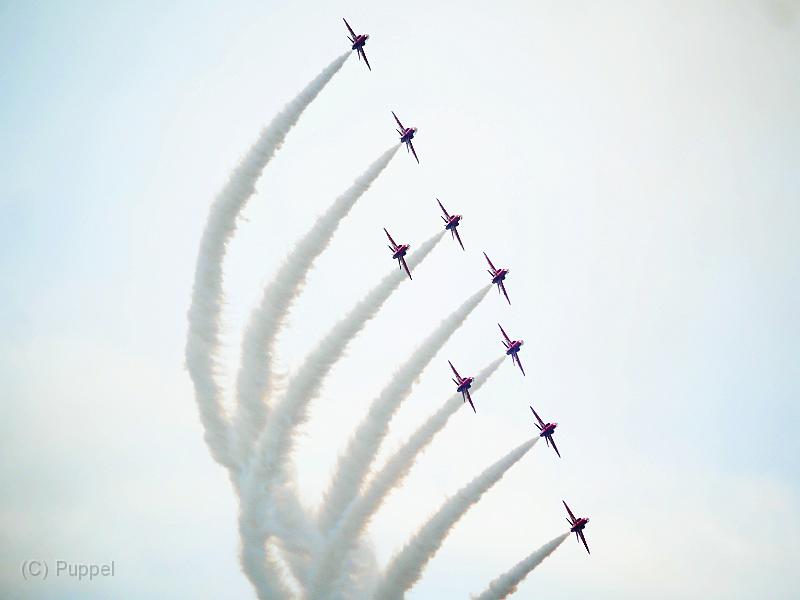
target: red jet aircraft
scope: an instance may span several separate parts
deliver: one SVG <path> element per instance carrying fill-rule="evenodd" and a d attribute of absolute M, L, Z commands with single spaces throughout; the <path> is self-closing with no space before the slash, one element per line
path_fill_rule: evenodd
<path fill-rule="evenodd" d="M 469 390 L 474 380 L 474 377 L 461 377 L 451 362 L 448 361 L 452 370 L 456 377 L 453 381 L 457 386 L 457 392 L 461 392 L 464 402 L 468 401 L 476 414 L 475 407 L 471 399 Z"/>
<path fill-rule="evenodd" d="M 463 215 L 450 215 L 443 206 L 437 197 L 437 201 L 444 215 L 442 218 L 445 223 L 445 229 L 451 231 L 451 236 L 458 240 L 458 241 L 463 250 L 465 249 L 457 230 Z"/>
<path fill-rule="evenodd" d="M 417 131 L 417 127 L 404 127 L 394 112 L 392 110 L 392 113 L 400 129 L 395 130 L 400 134 L 400 141 L 406 144 L 407 150 L 410 150 L 413 154 L 417 162 L 420 163 L 413 146 L 412 140 Z"/>
<path fill-rule="evenodd" d="M 523 375 L 525 375 L 525 373 L 518 355 L 521 347 L 525 342 L 522 340 L 511 340 L 498 322 L 498 325 L 505 339 L 501 340 L 506 348 L 506 354 L 512 356 L 512 363 L 516 363 L 519 367 Z"/>
<path fill-rule="evenodd" d="M 355 33 L 345 19 L 343 19 L 344 22 L 351 35 L 347 37 L 352 44 L 351 49 L 356 50 L 360 60 L 362 56 L 369 70 L 371 69 L 365 53 L 364 46 L 369 36 L 368 34 L 355 34 Z"/>
<path fill-rule="evenodd" d="M 508 269 L 502 268 L 496 269 L 486 253 L 484 251 L 484 255 L 490 267 L 489 272 L 492 278 L 492 283 L 498 285 L 498 292 L 502 292 L 506 298 L 510 305 L 510 300 L 504 286 L 504 280 L 509 271 Z"/>
<path fill-rule="evenodd" d="M 570 532 L 574 532 L 578 538 L 582 541 L 588 553 L 590 553 L 583 531 L 586 525 L 589 521 L 589 518 L 576 518 L 564 500 L 563 503 L 569 515 L 568 521 L 570 525 Z"/>
<path fill-rule="evenodd" d="M 391 244 L 389 247 L 392 252 L 392 258 L 398 260 L 400 267 L 406 271 L 410 279 L 412 279 L 409 269 L 405 260 L 405 256 L 411 245 L 405 244 L 397 244 L 392 238 L 388 231 L 384 227 L 384 230 Z"/>
<path fill-rule="evenodd" d="M 540 432 L 539 437 L 544 437 L 548 446 L 548 447 L 552 444 L 553 449 L 560 458 L 560 454 L 553 439 L 554 432 L 558 425 L 558 423 L 545 423 L 531 406 L 529 406 L 534 416 L 538 422 L 536 425 Z"/>

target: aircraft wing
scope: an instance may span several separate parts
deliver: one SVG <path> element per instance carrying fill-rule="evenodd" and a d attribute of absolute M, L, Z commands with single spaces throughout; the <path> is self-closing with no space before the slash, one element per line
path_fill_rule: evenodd
<path fill-rule="evenodd" d="M 465 393 L 466 398 L 469 402 L 475 414 L 476 414 L 477 411 L 476 410 L 470 394 L 468 390 Z"/>
<path fill-rule="evenodd" d="M 397 249 L 397 245 L 395 241 L 394 241 L 386 228 L 384 228 L 384 230 L 387 236 L 393 247 L 393 249 Z"/>
<path fill-rule="evenodd" d="M 450 216 L 438 198 L 437 197 L 437 202 L 439 205 L 446 218 L 449 220 L 450 218 Z"/>
<path fill-rule="evenodd" d="M 503 281 L 499 281 L 499 287 L 506 299 L 510 306 L 510 300 L 505 287 Z"/>
<path fill-rule="evenodd" d="M 463 379 L 457 371 L 456 369 L 450 361 L 448 361 L 449 364 L 452 370 L 459 382 L 459 384 L 461 383 Z"/>
<path fill-rule="evenodd" d="M 529 406 L 533 414 L 541 426 L 542 427 L 544 427 L 545 424 L 536 412 L 532 407 L 533 406 Z"/>
<path fill-rule="evenodd" d="M 356 35 L 346 20 L 346 19 L 343 18 L 343 20 L 346 26 L 353 38 L 357 37 Z"/>
<path fill-rule="evenodd" d="M 571 518 L 571 519 L 573 523 L 576 519 L 574 515 L 568 506 L 565 501 L 562 500 L 562 502 Z"/>
<path fill-rule="evenodd" d="M 525 376 L 525 372 L 518 354 L 517 352 L 516 356 L 516 360 L 519 367 L 523 375 L 524 376 Z"/>
<path fill-rule="evenodd" d="M 498 322 L 498 325 L 506 341 L 507 341 L 510 345 L 511 341 L 509 337 L 503 329 L 501 325 Z M 387 234 L 388 236 L 388 231 Z"/>
<path fill-rule="evenodd" d="M 493 271 L 496 271 L 496 269 L 489 258 L 487 254 L 484 251 L 484 255 L 489 265 Z"/>
<path fill-rule="evenodd" d="M 549 438 L 549 440 L 552 444 L 553 448 L 557 454 L 560 459 L 560 453 L 558 449 L 552 436 L 548 436 Z"/>
<path fill-rule="evenodd" d="M 371 71 L 371 67 L 366 56 L 366 54 L 363 48 L 359 48 L 359 52 L 360 56 L 362 56 L 369 70 Z"/>
<path fill-rule="evenodd" d="M 414 148 L 413 144 L 409 139 L 408 144 L 408 145 L 411 151 L 415 158 L 419 165 L 419 160 Z"/>
<path fill-rule="evenodd" d="M 407 264 L 404 257 L 400 257 L 400 261 L 403 268 L 404 268 L 410 279 L 413 279 L 410 272 Z"/>
<path fill-rule="evenodd" d="M 462 250 L 465 250 L 463 243 L 458 232 L 456 228 L 455 228 L 452 230 L 461 247 L 462 247 Z"/>
<path fill-rule="evenodd" d="M 392 113 L 399 127 L 400 127 L 404 132 L 405 128 L 399 120 L 399 119 L 393 111 L 392 112 Z"/>
<path fill-rule="evenodd" d="M 578 534 L 586 549 L 588 554 L 591 554 L 590 553 L 587 542 L 584 536 L 583 531 L 578 531 L 577 534 Z"/>

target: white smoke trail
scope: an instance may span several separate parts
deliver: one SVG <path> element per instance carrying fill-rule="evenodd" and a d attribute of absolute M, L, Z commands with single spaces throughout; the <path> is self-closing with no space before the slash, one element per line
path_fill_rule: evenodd
<path fill-rule="evenodd" d="M 335 364 L 341 359 L 348 344 L 378 312 L 385 302 L 399 285 L 407 279 L 404 271 L 394 269 L 385 277 L 331 329 L 306 358 L 295 374 L 288 382 L 286 393 L 275 410 L 275 414 L 292 423 L 293 427 L 287 433 L 291 437 L 307 419 L 307 408 L 311 401 L 316 397 L 325 378 Z M 446 232 L 439 232 L 422 244 L 419 250 L 410 255 L 408 262 L 410 268 L 414 269 L 429 255 L 443 237 Z M 290 453 L 292 440 L 289 436 L 282 454 L 286 456 Z"/>
<path fill-rule="evenodd" d="M 388 459 L 383 467 L 372 479 L 363 493 L 351 502 L 344 514 L 326 541 L 314 568 L 311 590 L 307 597 L 314 599 L 328 597 L 333 586 L 340 588 L 342 583 L 336 578 L 342 571 L 341 566 L 357 543 L 370 521 L 390 492 L 401 484 L 411 469 L 417 457 L 432 440 L 438 432 L 442 430 L 448 421 L 464 404 L 461 394 L 457 393 L 415 431 L 401 447 Z M 504 361 L 504 356 L 497 359 L 482 370 L 476 378 L 472 389 L 473 393 L 478 391 Z"/>
<path fill-rule="evenodd" d="M 341 589 L 342 593 L 338 596 L 330 596 L 325 600 L 364 600 L 369 597 L 370 592 L 377 584 L 382 570 L 378 564 L 374 546 L 365 538 L 359 541 L 359 546 L 354 552 L 350 554 L 341 574 L 342 578 L 346 580 Z"/>
<path fill-rule="evenodd" d="M 389 383 L 372 403 L 367 414 L 350 440 L 344 454 L 340 456 L 328 490 L 323 496 L 319 520 L 321 530 L 326 533 L 333 528 L 351 501 L 358 494 L 379 446 L 387 433 L 390 421 L 404 399 L 409 395 L 414 384 L 426 366 L 477 306 L 492 287 L 488 286 L 475 293 L 440 324 L 395 373 Z"/>
<path fill-rule="evenodd" d="M 214 460 L 230 468 L 234 466 L 230 436 L 230 427 L 221 404 L 221 391 L 215 379 L 222 299 L 222 264 L 228 243 L 236 229 L 236 219 L 247 201 L 255 193 L 255 184 L 261 173 L 306 108 L 343 65 L 350 52 L 335 59 L 290 102 L 273 119 L 261 132 L 258 139 L 236 168 L 210 208 L 209 217 L 201 239 L 195 274 L 191 304 L 188 314 L 188 329 L 185 355 L 187 368 L 194 385 L 196 398 L 207 444 Z"/>
<path fill-rule="evenodd" d="M 522 444 L 488 468 L 444 503 L 440 509 L 428 520 L 386 567 L 383 578 L 373 593 L 373 598 L 383 600 L 391 600 L 400 599 L 418 581 L 426 564 L 432 559 L 453 527 L 469 508 L 479 501 L 483 494 L 502 478 L 506 471 L 523 457 L 535 444 L 540 438 L 536 437 Z"/>
<path fill-rule="evenodd" d="M 385 277 L 335 325 L 303 362 L 296 375 L 290 379 L 285 395 L 273 410 L 272 417 L 261 433 L 255 445 L 254 458 L 242 479 L 242 520 L 250 519 L 252 515 L 263 511 L 265 503 L 270 507 L 265 522 L 270 523 L 271 531 L 281 538 L 283 547 L 289 551 L 287 559 L 296 577 L 303 581 L 303 556 L 308 553 L 307 542 L 316 533 L 303 524 L 304 511 L 297 500 L 293 478 L 286 463 L 292 446 L 293 434 L 307 418 L 307 407 L 317 394 L 326 375 L 342 355 L 347 345 L 376 314 L 392 293 L 407 278 L 403 271 L 392 269 L 391 273 Z M 443 237 L 445 232 L 439 232 L 421 245 L 419 249 L 411 254 L 408 261 L 410 268 L 416 268 L 428 256 Z M 263 548 L 269 534 L 265 530 L 262 536 L 249 537 L 247 542 Z M 290 548 L 286 547 L 287 542 L 295 545 Z M 293 530 L 293 539 L 283 539 L 291 536 Z"/>
<path fill-rule="evenodd" d="M 316 394 L 325 376 L 341 357 L 347 345 L 366 323 L 374 317 L 391 294 L 406 278 L 404 271 L 392 269 L 391 273 L 385 277 L 333 327 L 306 358 L 294 377 L 288 382 L 286 393 L 273 410 L 271 419 L 259 436 L 251 465 L 252 480 L 262 486 L 274 475 L 277 468 L 283 464 L 291 448 L 291 438 L 296 428 L 308 418 L 305 409 Z M 440 232 L 421 245 L 420 249 L 412 254 L 408 261 L 410 267 L 416 267 L 424 260 L 443 237 L 444 232 Z"/>
<path fill-rule="evenodd" d="M 491 581 L 487 589 L 477 596 L 473 596 L 473 600 L 503 600 L 516 591 L 518 586 L 542 561 L 553 553 L 570 534 L 568 532 L 553 539 L 515 565 L 510 570 Z"/>
<path fill-rule="evenodd" d="M 239 527 L 242 544 L 240 552 L 240 561 L 243 571 L 254 587 L 258 598 L 262 600 L 274 600 L 291 598 L 292 594 L 284 582 L 282 571 L 274 559 L 267 551 L 266 545 L 259 542 L 259 532 L 264 528 L 253 515 L 249 514 L 240 518 Z"/>
<path fill-rule="evenodd" d="M 297 244 L 284 261 L 271 283 L 265 288 L 260 305 L 254 310 L 244 336 L 242 347 L 242 358 L 237 380 L 237 391 L 238 407 L 235 430 L 239 444 L 238 453 L 242 460 L 249 455 L 253 442 L 264 426 L 267 412 L 265 398 L 270 389 L 272 366 L 272 352 L 276 337 L 283 325 L 291 304 L 300 294 L 314 261 L 329 244 L 340 222 L 388 165 L 400 146 L 394 145 L 373 162 L 327 210 Z"/>

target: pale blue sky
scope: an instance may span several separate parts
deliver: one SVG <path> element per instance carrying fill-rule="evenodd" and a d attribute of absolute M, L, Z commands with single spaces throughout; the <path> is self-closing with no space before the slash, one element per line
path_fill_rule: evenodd
<path fill-rule="evenodd" d="M 561 497 L 590 517 L 590 558 L 571 539 L 524 583 L 519 598 L 794 598 L 800 595 L 798 527 L 800 299 L 800 6 L 789 0 L 678 3 L 572 2 L 429 3 L 412 1 L 392 4 L 153 2 L 0 3 L 0 366 L 5 414 L 0 424 L 2 597 L 253 597 L 237 566 L 236 505 L 227 477 L 207 454 L 183 360 L 185 318 L 199 237 L 213 196 L 263 124 L 346 45 L 341 16 L 369 34 L 370 74 L 353 57 L 308 111 L 262 179 L 226 261 L 226 375 L 234 378 L 241 326 L 291 241 L 394 139 L 390 109 L 418 128 L 419 167 L 401 153 L 348 219 L 319 263 L 281 341 L 282 364 L 293 369 L 329 323 L 389 268 L 381 226 L 417 245 L 439 227 L 435 197 L 466 217 L 461 230 L 468 253 L 446 242 L 386 306 L 330 377 L 300 450 L 302 489 L 313 506 L 337 451 L 375 392 L 426 331 L 484 281 L 481 250 L 509 268 L 510 310 L 493 293 L 434 361 L 397 417 L 390 448 L 450 395 L 446 358 L 475 372 L 498 354 L 497 321 L 525 340 L 525 381 L 506 364 L 480 394 L 477 417 L 458 415 L 379 514 L 370 531 L 382 562 L 445 497 L 531 432 L 527 404 L 538 401 L 544 416 L 559 421 L 561 461 L 538 446 L 460 523 L 409 598 L 465 597 L 562 529 Z M 118 561 L 119 576 L 109 582 L 31 584 L 20 580 L 18 563 L 31 557 Z"/>

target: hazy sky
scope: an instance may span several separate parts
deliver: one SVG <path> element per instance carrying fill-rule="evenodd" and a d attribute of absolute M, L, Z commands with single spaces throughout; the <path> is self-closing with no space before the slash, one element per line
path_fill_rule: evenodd
<path fill-rule="evenodd" d="M 501 353 L 496 321 L 524 340 L 525 379 L 508 362 L 475 397 L 479 415 L 460 411 L 381 511 L 369 531 L 383 563 L 442 500 L 534 431 L 527 405 L 558 422 L 559 459 L 542 444 L 533 450 L 460 522 L 409 599 L 464 598 L 565 528 L 561 498 L 592 520 L 587 531 L 591 557 L 571 538 L 521 586 L 518 598 L 800 598 L 800 435 L 800 320 L 800 4 L 794 0 L 666 2 L 527 2 L 260 2 L 0 2 L 0 376 L 4 414 L 0 422 L 0 595 L 4 598 L 254 597 L 237 564 L 236 501 L 225 472 L 208 456 L 183 358 L 186 318 L 198 242 L 213 197 L 265 121 L 347 46 L 341 16 L 369 34 L 370 73 L 353 56 L 307 112 L 261 180 L 226 260 L 226 384 L 234 380 L 241 329 L 264 284 L 294 240 L 365 167 L 396 140 L 390 110 L 418 129 L 419 166 L 402 151 L 346 220 L 313 274 L 280 344 L 282 367 L 290 372 L 335 318 L 391 268 L 381 227 L 414 246 L 441 227 L 435 197 L 465 217 L 460 230 L 468 252 L 446 239 L 352 346 L 327 382 L 299 451 L 300 485 L 312 507 L 347 436 L 391 373 L 429 329 L 487 280 L 481 250 L 509 268 L 510 308 L 493 291 L 430 366 L 395 420 L 389 450 L 453 393 L 446 360 L 473 374 Z M 18 564 L 32 558 L 117 563 L 114 580 L 23 582 Z"/>

